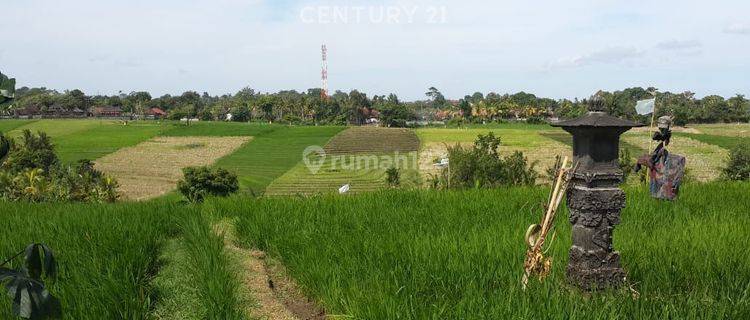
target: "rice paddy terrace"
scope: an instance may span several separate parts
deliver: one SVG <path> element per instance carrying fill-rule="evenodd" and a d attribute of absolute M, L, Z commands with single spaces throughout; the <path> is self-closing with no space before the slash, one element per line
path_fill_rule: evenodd
<path fill-rule="evenodd" d="M 0 131 L 16 137 L 25 129 L 47 131 L 65 163 L 91 158 L 106 171 L 126 175 L 142 174 L 133 180 L 168 181 L 153 192 L 144 184 L 131 187 L 150 196 L 168 193 L 182 166 L 201 164 L 217 165 L 238 173 L 243 191 L 229 199 L 211 199 L 201 205 L 186 205 L 169 196 L 114 204 L 0 203 L 0 227 L 7 231 L 0 236 L 0 257 L 9 257 L 31 241 L 50 244 L 58 258 L 60 277 L 47 288 L 60 299 L 64 319 L 253 319 L 257 318 L 462 319 L 550 318 L 577 319 L 627 317 L 643 319 L 745 319 L 750 317 L 750 254 L 738 247 L 748 234 L 748 184 L 714 181 L 729 149 L 748 138 L 749 125 L 698 126 L 675 132 L 672 150 L 687 155 L 690 178 L 677 202 L 653 201 L 641 185 L 626 186 L 627 204 L 613 238 L 631 282 L 628 289 L 585 296 L 566 287 L 564 275 L 571 231 L 563 209 L 549 253 L 554 258 L 550 277 L 543 283 L 533 282 L 526 292 L 520 290 L 524 248 L 523 233 L 528 224 L 537 221 L 549 189 L 545 186 L 467 191 L 384 190 L 384 169 L 394 165 L 402 169 L 402 189 L 417 188 L 447 144 L 472 143 L 479 133 L 493 132 L 502 139 L 501 154 L 521 151 L 542 170 L 551 156 L 570 154 L 569 140 L 562 131 L 545 126 L 507 125 L 453 129 L 437 128 L 409 129 L 322 127 L 306 127 L 236 123 L 196 123 L 189 126 L 168 122 L 130 122 L 76 120 L 0 121 Z M 648 131 L 635 131 L 624 136 L 624 145 L 634 156 L 648 148 Z M 416 153 L 419 166 L 384 163 L 385 159 Z M 380 161 L 377 167 L 360 168 L 348 158 Z M 0 299 L 0 319 L 11 319 L 8 299 Z M 353 196 L 331 195 L 344 183 L 351 183 Z M 309 146 L 319 146 L 318 152 L 305 153 Z M 253 197 L 265 192 L 269 197 Z"/>
<path fill-rule="evenodd" d="M 385 171 L 392 166 L 400 169 L 402 182 L 405 186 L 418 186 L 420 179 L 418 169 L 418 153 L 420 142 L 414 131 L 408 129 L 364 127 L 352 127 L 338 134 L 322 147 L 324 154 L 308 154 L 306 160 L 298 164 L 270 185 L 267 190 L 267 195 L 305 195 L 336 192 L 338 188 L 346 184 L 350 184 L 352 193 L 374 191 L 385 187 Z"/>
<path fill-rule="evenodd" d="M 472 144 L 477 135 L 492 132 L 501 138 L 500 154 L 507 155 L 520 150 L 540 173 L 539 183 L 545 182 L 544 170 L 552 165 L 556 155 L 571 155 L 571 137 L 562 130 L 544 125 L 493 125 L 454 129 L 438 128 L 407 129 L 367 127 L 302 127 L 262 124 L 199 122 L 188 126 L 170 122 L 137 121 L 126 124 L 120 121 L 98 120 L 2 120 L 0 130 L 18 138 L 23 130 L 43 131 L 50 135 L 62 162 L 73 163 L 81 159 L 100 160 L 102 167 L 126 180 L 125 172 L 132 176 L 157 178 L 161 175 L 145 174 L 136 166 L 123 163 L 104 166 L 112 154 L 126 154 L 128 149 L 151 140 L 173 137 L 179 138 L 182 145 L 197 147 L 181 149 L 185 152 L 203 151 L 211 160 L 194 162 L 224 167 L 238 174 L 243 192 L 258 195 L 305 195 L 334 192 L 344 184 L 350 184 L 353 193 L 384 189 L 385 170 L 391 166 L 400 168 L 402 185 L 406 187 L 422 187 L 427 178 L 440 170 L 433 164 L 446 154 L 446 146 L 456 144 Z M 729 149 L 749 137 L 750 124 L 722 124 L 718 125 L 699 125 L 688 128 L 677 128 L 670 149 L 674 152 L 687 155 L 688 177 L 698 181 L 711 181 L 717 179 L 728 156 Z M 139 166 L 176 171 L 193 162 L 178 164 L 167 157 L 160 158 L 159 152 L 173 151 L 179 159 L 179 151 L 177 147 L 152 148 Z M 650 145 L 648 127 L 626 133 L 623 137 L 621 147 L 630 150 L 631 156 L 636 157 L 646 152 Z M 240 139 L 244 142 L 220 154 L 201 147 L 206 145 L 205 138 Z M 132 188 L 144 194 L 131 197 L 135 199 L 145 199 L 165 194 L 165 190 L 145 186 Z M 319 146 L 325 154 L 303 154 L 309 146 Z"/>

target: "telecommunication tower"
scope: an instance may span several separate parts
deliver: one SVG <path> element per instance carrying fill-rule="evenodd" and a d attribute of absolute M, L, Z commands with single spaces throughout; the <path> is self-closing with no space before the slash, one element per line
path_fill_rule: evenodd
<path fill-rule="evenodd" d="M 325 100 L 327 100 L 329 96 L 328 93 L 328 75 L 327 52 L 327 48 L 325 44 L 323 44 L 322 47 L 322 83 L 321 98 Z"/>

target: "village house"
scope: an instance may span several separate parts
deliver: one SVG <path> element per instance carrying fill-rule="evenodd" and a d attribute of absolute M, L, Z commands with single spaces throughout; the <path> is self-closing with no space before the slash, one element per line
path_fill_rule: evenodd
<path fill-rule="evenodd" d="M 119 106 L 100 106 L 98 107 L 94 107 L 91 113 L 95 117 L 121 117 L 123 114 L 122 108 Z"/>
<path fill-rule="evenodd" d="M 151 108 L 145 112 L 145 114 L 146 118 L 151 119 L 155 119 L 157 120 L 166 118 L 167 114 L 166 112 L 159 108 L 153 107 L 155 108 Z"/>
<path fill-rule="evenodd" d="M 42 112 L 42 117 L 47 118 L 79 118 L 86 117 L 86 112 L 78 108 L 75 108 L 71 110 L 66 109 L 62 105 L 58 104 L 54 104 Z"/>

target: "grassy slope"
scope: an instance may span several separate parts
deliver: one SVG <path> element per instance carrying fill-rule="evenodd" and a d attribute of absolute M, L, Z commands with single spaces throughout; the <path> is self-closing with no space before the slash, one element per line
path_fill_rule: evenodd
<path fill-rule="evenodd" d="M 29 129 L 33 132 L 43 131 L 49 135 L 56 147 L 56 151 L 62 162 L 67 163 L 73 163 L 81 159 L 94 160 L 121 148 L 134 145 L 157 135 L 165 129 L 164 124 L 153 122 L 132 122 L 127 126 L 123 126 L 121 121 L 81 119 L 48 119 L 32 121 L 19 120 L 14 124 L 23 124 L 8 132 L 9 136 L 19 137 L 23 130 Z"/>
<path fill-rule="evenodd" d="M 251 141 L 245 144 L 232 154 L 218 160 L 215 165 L 235 172 L 239 175 L 241 187 L 245 189 L 249 189 L 256 193 L 264 190 L 274 180 L 279 177 L 299 163 L 302 159 L 304 149 L 313 145 L 323 146 L 332 137 L 345 128 L 341 127 L 281 127 L 271 132 L 257 136 Z"/>
<path fill-rule="evenodd" d="M 524 126 L 519 128 L 516 126 L 500 126 L 496 127 L 477 128 L 463 129 L 452 129 L 434 128 L 416 129 L 417 134 L 423 143 L 431 143 L 435 142 L 452 144 L 457 143 L 473 143 L 479 134 L 485 134 L 492 132 L 501 139 L 503 146 L 516 147 L 534 147 L 539 145 L 540 138 L 538 133 L 544 130 L 555 130 L 555 128 L 538 126 Z"/>
<path fill-rule="evenodd" d="M 736 123 L 732 124 L 708 124 L 690 125 L 702 133 L 710 135 L 728 136 L 737 137 L 750 137 L 750 123 Z"/>
<path fill-rule="evenodd" d="M 750 253 L 738 246 L 750 232 L 750 219 L 746 213 L 750 200 L 746 197 L 750 184 L 730 184 L 686 185 L 679 201 L 672 203 L 653 200 L 642 190 L 630 190 L 627 207 L 622 214 L 622 224 L 615 232 L 614 246 L 621 251 L 624 268 L 641 295 L 639 299 L 632 299 L 629 292 L 602 294 L 588 298 L 567 289 L 564 283 L 564 272 L 570 240 L 570 228 L 564 211 L 558 221 L 558 237 L 550 253 L 555 259 L 551 276 L 541 285 L 534 283 L 527 293 L 522 292 L 519 285 L 525 248 L 522 241 L 526 226 L 537 221 L 546 193 L 543 189 L 506 189 L 490 191 L 448 192 L 385 192 L 349 197 L 317 197 L 309 199 L 236 199 L 214 203 L 215 210 L 240 216 L 238 231 L 246 241 L 277 256 L 309 294 L 322 301 L 329 313 L 372 319 L 477 318 L 598 318 L 629 317 L 643 319 L 686 318 L 746 318 L 750 312 Z"/>
<path fill-rule="evenodd" d="M 198 122 L 192 123 L 188 126 L 183 124 L 173 122 L 168 124 L 168 128 L 163 135 L 168 136 L 262 136 L 286 127 L 279 125 L 271 125 L 263 123 L 250 123 L 228 122 Z"/>
<path fill-rule="evenodd" d="M 722 148 L 730 150 L 742 143 L 748 143 L 750 140 L 750 138 L 744 137 L 725 136 L 719 135 L 698 134 L 688 133 L 675 133 L 674 135 L 678 137 L 685 137 L 697 140 L 706 143 L 721 147 Z"/>
<path fill-rule="evenodd" d="M 8 119 L 2 119 L 4 120 L 0 120 L 0 132 L 5 133 L 13 130 L 19 127 L 27 125 L 32 123 L 36 121 L 34 120 L 28 120 Z"/>
<path fill-rule="evenodd" d="M 23 130 L 29 130 L 35 133 L 39 131 L 43 131 L 49 136 L 53 138 L 61 137 L 82 132 L 95 127 L 100 126 L 106 123 L 116 123 L 115 121 L 107 120 L 72 119 L 47 119 L 45 120 L 37 120 L 16 128 L 8 132 L 9 136 L 17 137 L 21 135 Z"/>
<path fill-rule="evenodd" d="M 122 148 L 132 146 L 158 135 L 165 129 L 164 126 L 154 122 L 131 122 L 129 125 L 125 126 L 120 123 L 108 122 L 103 122 L 102 124 L 84 131 L 55 138 L 52 139 L 56 146 L 56 150 L 62 162 L 69 163 L 73 163 L 81 159 L 85 159 L 94 160 L 106 155 L 114 152 Z"/>

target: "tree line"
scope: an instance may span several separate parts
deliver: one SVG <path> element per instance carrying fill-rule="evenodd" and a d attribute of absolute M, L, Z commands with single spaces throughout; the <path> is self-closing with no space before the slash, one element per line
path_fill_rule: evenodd
<path fill-rule="evenodd" d="M 23 87 L 16 90 L 16 99 L 11 108 L 19 109 L 34 107 L 43 112 L 55 104 L 67 110 L 86 110 L 96 106 L 118 106 L 126 113 L 141 114 L 151 108 L 159 108 L 168 112 L 170 119 L 195 118 L 206 120 L 225 120 L 227 114 L 232 114 L 231 121 L 261 121 L 304 124 L 362 125 L 374 119 L 387 126 L 405 126 L 415 121 L 461 121 L 485 123 L 512 120 L 543 121 L 549 118 L 574 118 L 587 112 L 587 100 L 551 99 L 524 92 L 512 94 L 485 93 L 477 92 L 458 100 L 449 100 L 435 87 L 428 88 L 423 101 L 403 102 L 395 94 L 370 96 L 357 90 L 348 92 L 337 91 L 328 97 L 321 96 L 321 89 L 310 89 L 305 92 L 286 90 L 275 93 L 263 93 L 250 88 L 244 88 L 233 94 L 211 95 L 205 92 L 188 91 L 175 96 L 169 94 L 153 98 L 149 92 L 139 91 L 114 95 L 88 95 L 78 89 L 61 92 L 45 88 L 33 88 Z M 612 115 L 633 120 L 647 121 L 646 117 L 640 116 L 634 111 L 637 100 L 657 98 L 657 116 L 673 115 L 677 124 L 727 122 L 747 122 L 750 118 L 750 102 L 741 94 L 728 98 L 716 95 L 711 95 L 698 99 L 693 92 L 674 93 L 670 92 L 659 92 L 654 88 L 635 87 L 613 92 L 602 92 L 607 110 Z M 3 111 L 7 114 L 12 113 L 11 109 Z"/>

